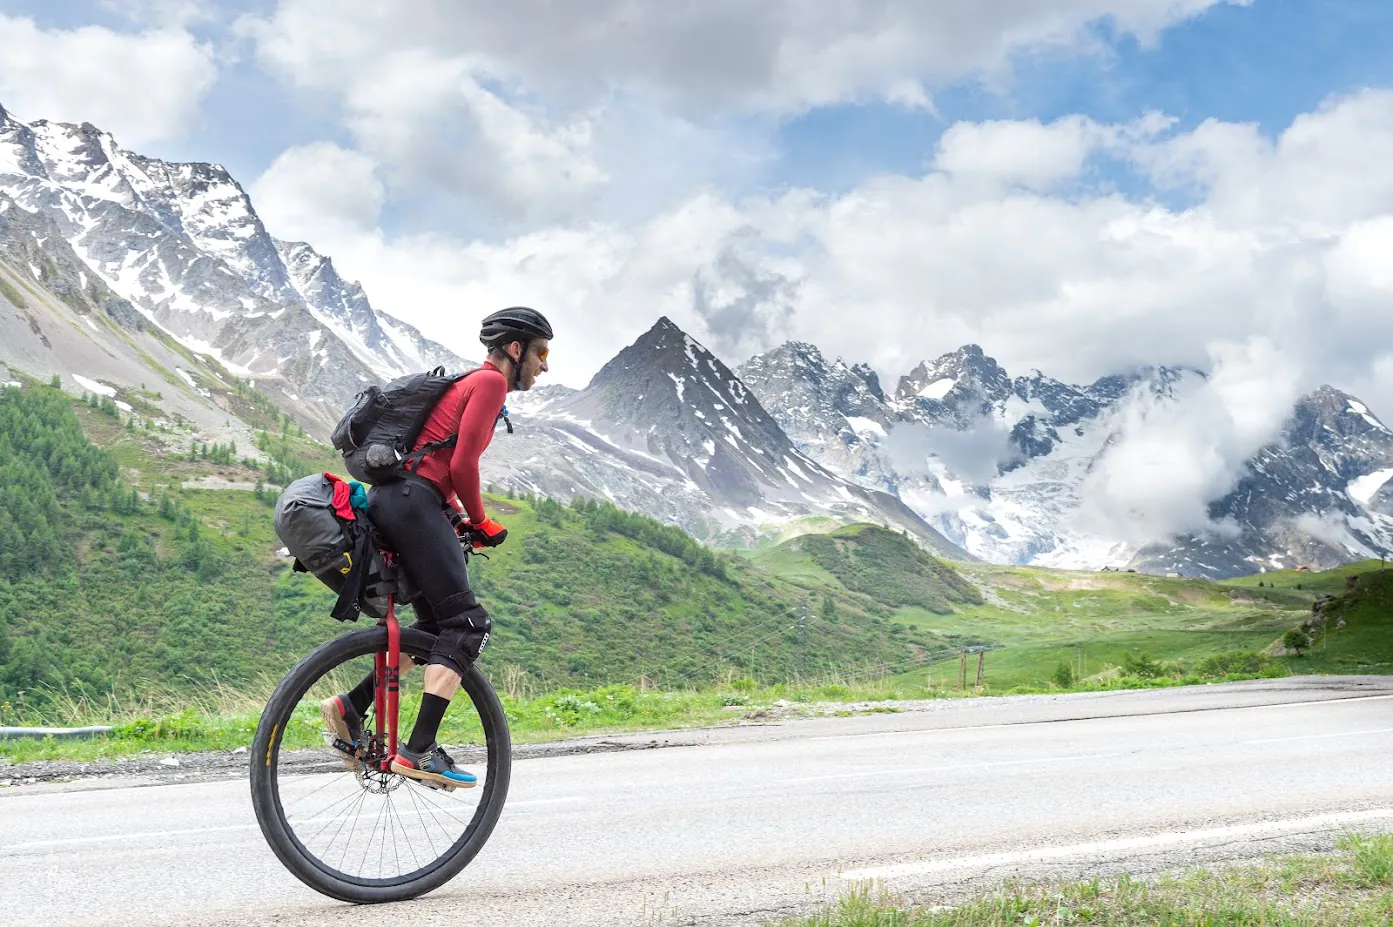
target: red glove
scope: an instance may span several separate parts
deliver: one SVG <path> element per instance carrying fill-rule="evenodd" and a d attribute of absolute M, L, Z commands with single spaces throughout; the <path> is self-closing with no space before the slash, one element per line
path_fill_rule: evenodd
<path fill-rule="evenodd" d="M 486 518 L 482 522 L 472 525 L 474 547 L 497 547 L 505 541 L 508 533 L 505 527 L 491 518 Z"/>

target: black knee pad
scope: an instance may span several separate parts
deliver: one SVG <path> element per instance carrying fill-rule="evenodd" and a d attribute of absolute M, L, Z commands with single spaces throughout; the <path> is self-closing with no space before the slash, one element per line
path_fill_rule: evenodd
<path fill-rule="evenodd" d="M 429 662 L 447 666 L 459 673 L 476 660 L 488 644 L 492 623 L 488 611 L 476 603 L 471 608 L 451 617 L 439 620 L 440 629 Z"/>

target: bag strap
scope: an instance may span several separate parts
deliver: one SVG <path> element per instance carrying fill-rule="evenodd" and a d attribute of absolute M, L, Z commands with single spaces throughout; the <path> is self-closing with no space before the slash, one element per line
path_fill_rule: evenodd
<path fill-rule="evenodd" d="M 339 621 L 356 621 L 361 611 L 361 603 L 368 587 L 369 569 L 373 552 L 373 540 L 370 531 L 359 528 L 352 531 L 354 538 L 353 546 L 347 554 L 350 559 L 350 567 L 330 616 Z"/>

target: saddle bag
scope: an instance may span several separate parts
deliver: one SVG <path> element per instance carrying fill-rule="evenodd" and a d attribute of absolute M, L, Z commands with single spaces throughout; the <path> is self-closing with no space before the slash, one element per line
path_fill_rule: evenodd
<path fill-rule="evenodd" d="M 361 612 L 379 620 L 386 615 L 389 595 L 396 591 L 402 605 L 415 597 L 399 583 L 399 571 L 387 569 L 366 517 L 366 497 L 361 483 L 345 481 L 327 472 L 308 475 L 290 483 L 275 503 L 275 532 L 295 560 L 294 570 L 310 573 L 339 594 L 331 615 L 338 620 L 356 621 Z"/>

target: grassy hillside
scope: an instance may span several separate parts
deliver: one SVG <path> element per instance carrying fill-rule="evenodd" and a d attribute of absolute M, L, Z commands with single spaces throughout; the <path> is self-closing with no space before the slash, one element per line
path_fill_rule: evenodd
<path fill-rule="evenodd" d="M 1219 655 L 1264 651 L 1309 617 L 1317 594 L 1343 593 L 1309 654 L 1279 658 L 1296 672 L 1385 672 L 1393 662 L 1388 576 L 1373 561 L 1322 573 L 1273 573 L 1220 583 L 1148 576 L 939 562 L 893 531 L 863 525 L 794 538 L 749 557 L 714 553 L 674 528 L 597 503 L 488 496 L 488 506 L 510 529 L 510 542 L 474 570 L 479 595 L 495 615 L 497 631 L 484 664 L 515 691 L 535 693 L 616 683 L 680 687 L 736 678 L 754 684 L 839 674 L 846 678 L 891 675 L 911 689 L 955 680 L 958 651 L 985 650 L 988 689 L 1048 686 L 1064 666 L 1071 680 L 1108 678 L 1124 671 L 1184 674 L 1242 663 Z M 0 599 L 0 719 L 47 718 L 62 700 L 116 698 L 125 705 L 157 694 L 177 702 L 207 685 L 257 690 L 326 637 L 351 629 L 328 619 L 330 592 L 280 559 L 271 525 L 272 479 L 336 466 L 336 458 L 282 419 L 268 419 L 257 450 L 199 446 L 179 451 L 108 403 L 77 401 L 38 383 L 0 391 Z"/>
<path fill-rule="evenodd" d="M 128 699 L 153 691 L 185 692 L 215 683 L 236 688 L 279 673 L 316 644 L 347 629 L 326 617 L 332 595 L 309 576 L 291 574 L 270 526 L 274 490 L 254 491 L 271 466 L 305 472 L 333 463 L 318 446 L 285 432 L 263 436 L 271 462 L 259 464 L 225 450 L 176 454 L 107 410 L 77 402 L 50 388 L 32 384 L 0 391 L 0 521 L 9 526 L 0 554 L 0 698 L 10 713 L 42 711 L 45 701 L 83 696 Z M 949 645 L 931 631 L 897 626 L 860 594 L 843 590 L 815 597 L 735 556 L 713 554 L 676 529 L 591 502 L 565 509 L 553 501 L 488 497 L 488 507 L 510 528 L 510 541 L 474 570 L 480 597 L 494 614 L 497 630 L 484 664 L 526 677 L 533 690 L 608 682 L 649 682 L 677 686 L 736 676 L 767 680 L 925 658 Z M 245 486 L 253 489 L 204 489 L 204 485 Z"/>
<path fill-rule="evenodd" d="M 1337 594 L 1343 592 L 1353 577 L 1387 568 L 1387 562 L 1370 558 L 1321 572 L 1287 570 L 1256 574 L 1221 581 L 1222 585 L 1250 589 L 1268 589 L 1291 595 L 1297 600 L 1308 602 L 1323 594 Z"/>
<path fill-rule="evenodd" d="M 869 523 L 842 527 L 829 533 L 804 535 L 785 542 L 766 556 L 767 560 L 788 562 L 803 559 L 833 578 L 844 589 L 862 594 L 890 608 L 910 606 L 941 614 L 949 614 L 958 604 L 979 604 L 983 601 L 977 590 L 950 567 L 930 555 L 902 534 Z"/>
<path fill-rule="evenodd" d="M 1326 572 L 1341 573 L 1340 591 L 1335 600 L 1324 608 L 1325 622 L 1316 627 L 1310 650 L 1300 657 L 1288 657 L 1287 661 L 1296 671 L 1311 673 L 1364 673 L 1385 674 L 1393 672 L 1393 570 L 1379 568 L 1379 561 L 1365 561 L 1363 572 L 1353 572 L 1346 568 Z M 1336 578 L 1330 577 L 1331 586 Z"/>
<path fill-rule="evenodd" d="M 1114 675 L 1132 665 L 1168 664 L 1165 669 L 1189 672 L 1217 654 L 1261 651 L 1308 614 L 1317 589 L 1344 584 L 1347 571 L 1338 571 L 1338 578 L 1302 572 L 1302 579 L 1274 587 L 1159 577 L 1130 573 L 1103 573 L 983 564 L 953 564 L 957 576 L 979 592 L 974 599 L 954 602 L 951 612 L 909 599 L 898 571 L 888 566 L 870 581 L 795 539 L 757 556 L 756 561 L 768 571 L 812 589 L 851 591 L 848 581 L 890 607 L 890 621 L 930 632 L 972 650 L 987 648 L 986 681 L 991 691 L 1048 686 L 1064 663 L 1072 680 Z M 946 660 L 907 667 L 903 682 L 955 685 L 958 669 L 957 653 Z M 838 544 L 844 552 L 861 538 L 874 538 L 876 534 L 844 530 Z M 976 657 L 969 668 L 969 681 L 975 678 Z"/>

